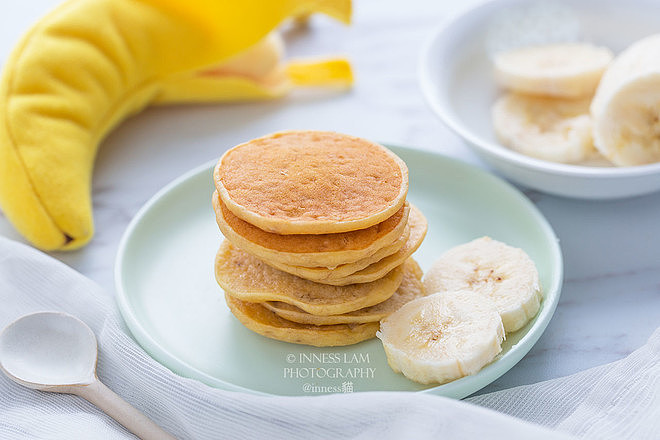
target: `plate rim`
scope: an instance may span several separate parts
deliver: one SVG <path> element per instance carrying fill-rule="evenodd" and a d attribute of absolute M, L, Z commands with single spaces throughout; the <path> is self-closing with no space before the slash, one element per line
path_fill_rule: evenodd
<path fill-rule="evenodd" d="M 251 389 L 220 380 L 204 372 L 193 367 L 174 356 L 143 328 L 129 304 L 127 294 L 124 290 L 123 283 L 123 274 L 121 270 L 126 254 L 126 248 L 134 231 L 138 226 L 142 218 L 166 195 L 181 184 L 212 167 L 217 163 L 217 159 L 212 159 L 197 166 L 187 171 L 170 181 L 150 197 L 140 208 L 133 217 L 124 231 L 119 243 L 114 264 L 115 299 L 121 316 L 136 343 L 156 362 L 165 368 L 187 378 L 199 380 L 209 385 L 213 383 L 230 391 L 244 392 L 262 395 L 270 395 L 270 394 Z M 151 352 L 157 351 L 159 357 L 167 359 L 168 365 L 159 360 Z M 194 375 L 190 375 L 190 369 L 194 369 Z M 173 364 L 177 368 L 172 368 Z"/>
<path fill-rule="evenodd" d="M 479 167 L 449 156 L 432 151 L 389 143 L 383 143 L 388 148 L 404 151 L 409 154 L 431 157 L 442 160 L 478 173 L 494 182 L 524 205 L 549 239 L 552 261 L 557 270 L 544 294 L 544 305 L 531 328 L 527 332 L 504 356 L 481 369 L 478 373 L 455 380 L 451 382 L 416 391 L 396 391 L 433 394 L 460 399 L 472 394 L 491 383 L 511 369 L 528 353 L 544 332 L 553 316 L 560 298 L 564 274 L 563 257 L 558 238 L 549 222 L 532 201 L 510 183 Z M 275 396 L 279 394 L 269 393 L 242 386 L 220 379 L 202 371 L 173 355 L 145 330 L 129 304 L 128 295 L 124 288 L 123 267 L 131 237 L 145 215 L 169 193 L 180 185 L 202 173 L 212 170 L 218 159 L 212 159 L 189 170 L 169 182 L 148 199 L 135 214 L 126 228 L 120 240 L 114 263 L 115 300 L 122 318 L 136 343 L 156 362 L 177 374 L 224 390 L 242 392 L 255 395 Z M 472 386 L 466 386 L 466 382 L 473 382 Z M 547 297 L 552 292 L 552 298 Z"/>

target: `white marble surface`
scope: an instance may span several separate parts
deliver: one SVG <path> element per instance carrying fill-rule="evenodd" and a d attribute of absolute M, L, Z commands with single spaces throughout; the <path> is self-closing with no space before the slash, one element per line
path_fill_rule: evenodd
<path fill-rule="evenodd" d="M 343 53 L 351 57 L 358 81 L 351 93 L 327 97 L 299 94 L 274 102 L 249 104 L 192 106 L 151 109 L 125 122 L 105 140 L 97 158 L 93 189 L 97 233 L 90 245 L 80 251 L 51 254 L 104 286 L 110 296 L 113 292 L 113 265 L 119 239 L 134 214 L 159 188 L 192 167 L 220 156 L 225 149 L 237 143 L 273 131 L 290 128 L 311 128 L 335 130 L 378 140 L 430 150 L 484 166 L 470 150 L 435 118 L 424 102 L 416 81 L 416 66 L 422 42 L 454 11 L 451 5 L 457 2 L 412 0 L 403 3 L 390 0 L 356 0 L 353 27 L 346 28 L 319 17 L 308 32 L 290 35 L 289 53 L 296 55 Z M 643 344 L 660 322 L 660 194 L 619 201 L 593 202 L 566 199 L 525 191 L 553 226 L 561 242 L 565 261 L 565 280 L 561 300 L 549 327 L 531 352 L 514 368 L 483 391 L 490 391 L 562 376 L 621 358 Z M 3 3 L 0 18 L 0 59 L 3 63 L 21 32 L 58 1 L 50 0 L 28 0 Z M 4 218 L 0 218 L 0 234 L 21 240 Z"/>

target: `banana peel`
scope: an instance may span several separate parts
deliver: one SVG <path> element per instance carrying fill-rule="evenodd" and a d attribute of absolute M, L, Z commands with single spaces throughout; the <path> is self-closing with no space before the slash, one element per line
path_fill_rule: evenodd
<path fill-rule="evenodd" d="M 70 250 L 82 247 L 92 238 L 94 231 L 91 198 L 91 181 L 94 160 L 98 146 L 109 131 L 124 119 L 149 105 L 185 102 L 217 102 L 275 98 L 284 95 L 297 85 L 348 88 L 352 82 L 351 66 L 344 59 L 282 62 L 282 41 L 271 31 L 284 20 L 320 12 L 346 23 L 350 22 L 351 0 L 68 0 L 35 25 L 21 40 L 6 63 L 0 83 L 0 206 L 15 228 L 37 247 L 46 250 Z"/>

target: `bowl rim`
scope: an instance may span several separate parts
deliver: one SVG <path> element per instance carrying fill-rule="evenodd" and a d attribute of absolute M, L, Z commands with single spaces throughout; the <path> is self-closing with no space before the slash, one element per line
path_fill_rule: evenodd
<path fill-rule="evenodd" d="M 660 162 L 642 165 L 619 167 L 603 167 L 569 164 L 546 161 L 522 154 L 510 149 L 499 143 L 487 140 L 473 133 L 462 122 L 447 106 L 440 103 L 436 98 L 435 88 L 436 83 L 430 73 L 429 62 L 434 53 L 434 47 L 449 40 L 446 36 L 469 17 L 497 3 L 497 8 L 505 8 L 513 3 L 520 3 L 520 0 L 487 0 L 467 7 L 452 15 L 441 23 L 423 43 L 418 61 L 417 70 L 418 81 L 425 101 L 440 120 L 452 131 L 476 149 L 489 155 L 508 162 L 519 167 L 546 174 L 554 174 L 562 176 L 604 179 L 620 179 L 660 174 Z"/>

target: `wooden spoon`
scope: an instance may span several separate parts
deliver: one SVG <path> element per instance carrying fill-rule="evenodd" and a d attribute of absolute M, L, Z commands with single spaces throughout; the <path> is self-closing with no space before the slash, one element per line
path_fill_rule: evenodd
<path fill-rule="evenodd" d="M 89 401 L 143 440 L 162 439 L 176 439 L 172 435 L 168 434 L 142 413 L 100 382 L 96 375 L 97 353 L 97 342 L 94 334 L 88 326 L 80 320 L 68 314 L 56 312 L 41 312 L 23 316 L 6 327 L 0 334 L 0 367 L 7 376 L 18 384 L 41 391 L 75 394 Z"/>

